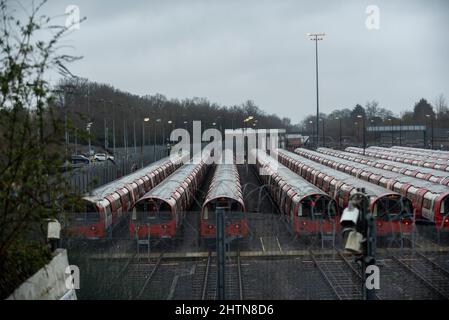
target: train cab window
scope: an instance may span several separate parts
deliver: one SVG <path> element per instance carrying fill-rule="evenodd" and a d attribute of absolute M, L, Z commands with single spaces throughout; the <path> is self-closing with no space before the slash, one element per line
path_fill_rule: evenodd
<path fill-rule="evenodd" d="M 412 213 L 412 209 L 411 202 L 405 198 L 398 196 L 389 196 L 391 197 L 386 197 L 378 200 L 374 206 L 373 215 L 378 218 L 385 220 L 396 220 L 405 215 L 408 215 Z"/>
<path fill-rule="evenodd" d="M 446 197 L 441 203 L 440 209 L 440 213 L 443 214 L 447 214 L 449 211 L 449 197 Z"/>
<path fill-rule="evenodd" d="M 142 201 L 138 203 L 137 203 L 133 210 L 133 219 L 137 220 L 142 223 L 148 223 L 152 220 L 156 218 L 156 207 L 155 203 L 147 201 Z"/>
<path fill-rule="evenodd" d="M 319 197 L 321 198 L 315 199 L 313 207 L 313 218 L 316 219 L 324 219 L 326 215 L 325 214 L 327 210 L 327 202 L 325 198 L 323 197 Z"/>
<path fill-rule="evenodd" d="M 73 220 L 72 222 L 76 224 L 96 223 L 96 222 L 100 221 L 100 213 L 99 213 L 94 205 L 90 203 L 86 203 L 85 212 L 75 213 L 73 216 Z"/>
<path fill-rule="evenodd" d="M 301 217 L 310 217 L 311 215 L 311 203 L 310 199 L 305 199 L 301 201 L 298 212 L 298 216 Z"/>
<path fill-rule="evenodd" d="M 223 198 L 222 200 L 218 200 L 216 204 L 216 208 L 221 208 L 227 211 L 229 211 L 231 207 L 229 203 L 229 201 L 227 201 L 227 200 Z"/>
<path fill-rule="evenodd" d="M 171 208 L 166 202 L 162 202 L 164 203 L 161 203 L 158 209 L 159 209 L 158 215 L 161 220 L 171 220 L 172 216 L 171 212 Z"/>
<path fill-rule="evenodd" d="M 429 199 L 425 198 L 424 197 L 423 206 L 424 208 L 429 209 L 430 209 L 431 205 L 431 201 Z"/>
<path fill-rule="evenodd" d="M 209 218 L 209 205 L 206 205 L 204 208 L 203 213 L 203 217 L 201 217 L 205 220 L 208 220 Z"/>
<path fill-rule="evenodd" d="M 231 205 L 231 211 L 234 212 L 239 212 L 243 211 L 241 207 L 240 203 L 239 203 L 235 201 L 233 201 Z"/>

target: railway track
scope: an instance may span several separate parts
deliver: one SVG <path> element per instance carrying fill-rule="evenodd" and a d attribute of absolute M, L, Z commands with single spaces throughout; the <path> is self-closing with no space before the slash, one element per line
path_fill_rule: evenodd
<path fill-rule="evenodd" d="M 139 291 L 137 293 L 135 297 L 131 296 L 130 295 L 130 299 L 141 299 L 148 287 L 148 286 L 153 279 L 157 271 L 161 264 L 163 257 L 164 253 L 162 252 L 161 252 L 159 257 L 156 261 L 152 267 L 151 271 L 145 278 L 143 282 L 143 284 Z M 148 263 L 148 267 L 150 267 L 150 263 Z M 140 264 L 137 265 L 140 266 Z"/>
<path fill-rule="evenodd" d="M 410 254 L 399 256 L 391 256 L 392 259 L 416 278 L 432 291 L 441 299 L 449 299 L 449 271 L 445 269 L 436 262 L 419 252 L 414 253 L 416 254 Z"/>
<path fill-rule="evenodd" d="M 225 299 L 230 300 L 243 300 L 243 282 L 241 266 L 241 258 L 238 250 L 236 257 L 226 258 L 225 277 Z M 217 257 L 209 253 L 206 265 L 203 283 L 201 300 L 213 300 L 218 299 L 217 280 L 217 274 L 218 270 L 217 261 Z"/>
<path fill-rule="evenodd" d="M 310 256 L 314 264 L 318 269 L 324 279 L 332 290 L 336 298 L 340 300 L 353 300 L 362 299 L 362 278 L 360 274 L 340 252 L 333 255 L 323 256 L 318 256 L 311 250 L 309 250 Z"/>

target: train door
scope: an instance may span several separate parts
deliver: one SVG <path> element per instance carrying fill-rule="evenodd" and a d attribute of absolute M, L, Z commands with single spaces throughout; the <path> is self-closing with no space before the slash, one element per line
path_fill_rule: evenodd
<path fill-rule="evenodd" d="M 105 200 L 106 201 L 102 201 L 101 210 L 103 211 L 104 215 L 104 223 L 105 233 L 109 233 L 111 231 L 112 225 L 112 215 L 111 208 L 109 202 Z"/>
<path fill-rule="evenodd" d="M 294 226 L 295 222 L 295 217 L 299 208 L 298 207 L 298 199 L 297 194 L 293 194 L 292 197 L 290 209 L 290 215 L 289 215 L 291 226 Z"/>

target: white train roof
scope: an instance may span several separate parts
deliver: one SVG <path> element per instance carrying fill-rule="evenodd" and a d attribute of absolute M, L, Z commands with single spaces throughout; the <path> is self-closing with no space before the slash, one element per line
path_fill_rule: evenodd
<path fill-rule="evenodd" d="M 183 182 L 194 172 L 196 168 L 201 168 L 204 164 L 209 156 L 204 154 L 200 158 L 200 163 L 187 163 L 178 169 L 158 185 L 141 197 L 139 201 L 150 198 L 156 198 L 160 199 L 169 200 L 181 184 Z"/>
<path fill-rule="evenodd" d="M 432 154 L 432 153 L 449 157 L 449 151 L 441 150 L 437 150 L 418 148 L 409 147 L 397 146 L 393 146 L 389 149 L 394 150 L 404 150 L 415 151 L 419 152 Z"/>
<path fill-rule="evenodd" d="M 253 150 L 252 153 L 257 152 L 257 157 L 263 166 L 267 166 L 270 170 L 271 174 L 276 174 L 283 180 L 292 187 L 292 188 L 297 194 L 301 196 L 305 196 L 311 194 L 319 194 L 330 198 L 327 194 L 317 187 L 307 181 L 280 163 L 276 160 L 269 156 L 264 152 L 260 150 Z"/>
<path fill-rule="evenodd" d="M 403 159 L 407 159 L 408 158 L 413 157 L 413 160 L 423 161 L 424 162 L 433 163 L 446 166 L 448 165 L 448 161 L 434 159 L 427 157 L 423 155 L 414 155 L 406 154 L 406 152 L 394 152 L 375 149 L 371 149 L 371 147 L 365 150 L 365 153 L 372 154 L 376 155 L 377 158 L 380 158 L 382 156 L 388 156 L 395 157 Z M 353 147 L 347 147 L 345 150 L 350 152 L 361 153 L 363 152 L 363 148 Z"/>
<path fill-rule="evenodd" d="M 412 150 L 401 150 L 388 148 L 373 146 L 372 146 L 367 149 L 372 150 L 374 150 L 391 154 L 403 156 L 404 154 L 406 155 L 410 155 L 417 156 L 430 160 L 435 161 L 440 161 L 447 162 L 448 160 L 448 156 L 439 154 L 438 153 L 430 152 L 430 150 L 426 151 L 427 152 Z"/>
<path fill-rule="evenodd" d="M 436 177 L 449 177 L 449 173 L 445 173 L 444 171 L 423 167 L 406 164 L 401 162 L 397 162 L 389 160 L 376 158 L 375 157 L 365 156 L 353 153 L 327 148 L 318 148 L 318 152 L 326 154 L 326 152 L 330 152 L 340 154 L 346 156 L 365 160 L 396 167 L 398 168 L 410 170 L 415 171 L 426 174 L 431 174 Z"/>
<path fill-rule="evenodd" d="M 329 160 L 337 163 L 342 164 L 367 171 L 384 177 L 390 179 L 392 179 L 404 184 L 410 184 L 417 188 L 423 188 L 427 189 L 432 192 L 437 193 L 445 193 L 449 192 L 449 188 L 442 185 L 412 177 L 399 174 L 386 170 L 377 168 L 367 165 L 347 160 L 332 156 L 309 150 L 301 148 L 297 148 L 296 150 L 315 156 Z"/>
<path fill-rule="evenodd" d="M 236 165 L 232 164 L 220 164 L 216 166 L 213 179 L 211 183 L 205 200 L 203 206 L 207 204 L 211 200 L 221 197 L 232 198 L 239 202 L 244 206 L 244 203 L 242 197 L 242 193 L 240 180 L 238 172 Z"/>
<path fill-rule="evenodd" d="M 89 194 L 84 197 L 84 199 L 93 202 L 98 201 L 120 189 L 140 178 L 151 173 L 152 172 L 163 165 L 171 162 L 171 157 L 169 156 L 155 162 L 128 175 L 122 177 L 118 179 L 104 185 L 94 189 Z M 176 160 L 182 161 L 186 155 L 182 153 L 182 156 L 178 156 Z"/>
<path fill-rule="evenodd" d="M 365 190 L 368 195 L 378 197 L 384 195 L 393 195 L 391 194 L 399 195 L 399 193 L 390 190 L 375 184 L 367 182 L 345 173 L 315 162 L 293 153 L 286 150 L 278 150 L 279 154 L 283 154 L 308 166 L 314 169 L 324 173 L 344 183 L 352 186 L 355 188 L 365 188 Z"/>

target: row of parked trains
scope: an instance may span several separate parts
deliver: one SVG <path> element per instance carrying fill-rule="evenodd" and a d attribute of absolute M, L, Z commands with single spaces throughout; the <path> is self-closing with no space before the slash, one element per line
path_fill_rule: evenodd
<path fill-rule="evenodd" d="M 165 158 L 118 180 L 91 191 L 89 195 L 83 198 L 86 207 L 83 213 L 70 214 L 70 220 L 66 229 L 68 235 L 90 239 L 98 239 L 107 238 L 118 224 L 123 221 L 123 213 L 130 212 L 129 229 L 130 236 L 137 239 L 151 238 L 170 239 L 175 238 L 179 231 L 189 209 L 196 200 L 196 196 L 200 187 L 203 183 L 209 168 L 213 167 L 214 173 L 207 193 L 201 207 L 200 224 L 199 228 L 201 238 L 207 241 L 215 239 L 216 229 L 215 212 L 219 207 L 225 211 L 226 219 L 225 234 L 230 239 L 245 238 L 248 234 L 248 226 L 239 175 L 236 164 L 220 164 L 209 167 L 210 154 L 204 153 L 193 161 L 189 161 L 188 154 L 184 153 Z"/>
<path fill-rule="evenodd" d="M 423 223 L 433 223 L 439 231 L 449 231 L 449 187 L 443 184 L 447 180 L 447 176 L 441 175 L 436 169 L 434 173 L 425 172 L 419 167 L 408 168 L 415 173 L 407 175 L 395 173 L 391 166 L 381 168 L 378 166 L 374 167 L 370 165 L 362 163 L 359 159 L 369 160 L 365 157 L 350 158 L 351 160 L 344 159 L 346 153 L 334 151 L 335 156 L 326 150 L 319 149 L 318 152 L 300 148 L 294 150 L 298 155 L 339 171 L 343 172 L 365 181 L 395 192 L 410 200 L 413 208 L 413 215 L 416 220 Z M 443 183 L 439 183 L 429 182 L 430 177 L 441 177 Z M 355 152 L 354 147 L 345 149 L 350 152 Z M 378 159 L 380 154 L 376 154 Z"/>
<path fill-rule="evenodd" d="M 411 151 L 399 149 L 386 148 L 380 147 L 370 147 L 364 150 L 361 148 L 353 147 L 349 147 L 345 150 L 354 153 L 387 160 L 404 163 L 410 165 L 432 169 L 445 172 L 449 172 L 449 163 L 445 156 L 435 156 L 435 151 L 428 152 L 431 150 L 423 151 Z"/>
<path fill-rule="evenodd" d="M 404 164 L 388 160 L 368 158 L 352 152 L 344 152 L 323 148 L 313 151 L 299 148 L 292 152 L 280 149 L 276 154 L 269 155 L 259 149 L 251 151 L 259 177 L 291 228 L 298 235 L 307 235 L 325 232 L 336 232 L 339 227 L 339 216 L 342 209 L 347 207 L 351 195 L 363 187 L 370 197 L 370 208 L 376 218 L 378 236 L 412 232 L 415 218 L 435 223 L 438 229 L 449 229 L 449 192 L 444 173 L 422 167 L 409 168 Z M 173 239 L 178 235 L 189 210 L 195 202 L 201 212 L 198 230 L 202 240 L 214 240 L 216 232 L 216 210 L 220 208 L 226 212 L 225 234 L 230 239 L 246 238 L 250 232 L 239 174 L 235 164 L 222 164 L 210 165 L 210 154 L 203 152 L 198 161 L 190 162 L 187 153 L 172 155 L 111 183 L 96 189 L 84 198 L 86 209 L 84 213 L 73 214 L 66 229 L 71 235 L 92 239 L 106 238 L 123 219 L 124 213 L 129 212 L 128 226 L 130 236 L 137 239 L 150 238 Z M 208 174 L 208 170 L 213 170 L 209 188 L 200 204 L 196 197 Z"/>

